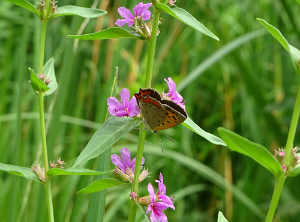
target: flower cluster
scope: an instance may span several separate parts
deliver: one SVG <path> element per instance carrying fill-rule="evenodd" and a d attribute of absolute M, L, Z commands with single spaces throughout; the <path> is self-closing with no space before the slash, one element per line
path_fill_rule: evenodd
<path fill-rule="evenodd" d="M 32 166 L 32 168 L 33 172 L 37 175 L 38 179 L 42 181 L 44 184 L 46 180 L 45 179 L 45 171 L 44 167 L 40 167 L 40 165 L 39 164 Z"/>
<path fill-rule="evenodd" d="M 150 31 L 148 27 L 145 22 L 151 18 L 151 13 L 148 9 L 152 6 L 152 3 L 143 4 L 143 2 L 139 2 L 133 9 L 133 15 L 130 10 L 124 7 L 117 8 L 119 13 L 124 19 L 117 19 L 115 23 L 117 26 L 121 27 L 125 25 L 127 22 L 129 28 L 133 26 L 134 30 L 143 37 L 150 39 L 151 36 Z"/>
<path fill-rule="evenodd" d="M 136 98 L 135 100 L 134 95 L 129 101 L 130 95 L 130 93 L 128 89 L 124 88 L 121 91 L 120 98 L 121 96 L 121 103 L 114 97 L 109 97 L 107 100 L 108 109 L 110 114 L 116 116 L 120 117 L 124 116 L 128 116 L 133 117 L 138 115 L 139 113 L 139 109 L 137 105 Z"/>
<path fill-rule="evenodd" d="M 293 157 L 292 161 L 287 166 L 284 162 L 284 158 L 286 154 L 284 150 L 285 149 L 280 148 L 277 150 L 275 150 L 275 152 L 274 156 L 278 161 L 281 165 L 282 169 L 284 173 L 287 173 L 294 168 L 298 164 L 300 157 L 298 154 L 298 152 L 300 149 L 297 147 L 296 147 L 292 149 L 292 153 Z"/>
<path fill-rule="evenodd" d="M 47 86 L 50 84 L 50 79 L 48 78 L 45 79 L 45 75 L 41 74 L 38 76 Z"/>
<path fill-rule="evenodd" d="M 133 158 L 131 161 L 131 156 L 130 151 L 126 148 L 122 148 L 121 151 L 121 157 L 115 154 L 111 155 L 111 159 L 112 163 L 116 165 L 116 167 L 113 172 L 120 176 L 123 180 L 131 182 L 133 182 L 134 178 L 134 172 L 136 160 L 136 158 Z M 144 171 L 140 174 L 139 181 L 140 182 L 142 181 L 149 176 L 149 174 L 147 170 L 142 170 Z M 145 160 L 144 156 L 142 159 L 142 165 L 144 164 Z"/>
<path fill-rule="evenodd" d="M 57 1 L 53 0 L 49 2 L 49 7 L 48 11 L 46 8 L 46 4 L 45 0 L 39 0 L 41 1 L 37 3 L 36 8 L 39 13 L 39 16 L 41 20 L 48 19 L 54 14 L 55 14 L 57 9 L 57 4 L 56 6 Z"/>
<path fill-rule="evenodd" d="M 160 173 L 159 180 L 155 180 L 158 184 L 158 190 L 156 194 L 152 185 L 150 182 L 148 185 L 149 196 L 137 198 L 139 196 L 134 192 L 130 193 L 130 199 L 134 199 L 138 203 L 143 206 L 147 206 L 147 210 L 146 213 L 151 212 L 150 218 L 151 222 L 157 222 L 158 220 L 161 222 L 166 222 L 167 218 L 163 211 L 168 208 L 175 209 L 172 198 L 168 197 L 166 194 L 166 187 L 163 182 L 163 177 Z M 134 178 L 134 171 L 136 158 L 131 159 L 130 151 L 126 148 L 121 148 L 121 157 L 115 154 L 111 155 L 112 163 L 116 165 L 114 172 L 118 175 L 124 180 L 132 182 Z M 140 175 L 139 182 L 140 182 L 150 175 L 145 169 Z M 143 165 L 146 159 L 143 156 L 142 163 Z"/>
<path fill-rule="evenodd" d="M 167 94 L 163 93 L 162 96 L 166 98 L 170 99 L 180 106 L 182 108 L 185 110 L 185 106 L 183 101 L 183 97 L 176 91 L 176 86 L 175 82 L 170 78 L 172 77 L 169 77 L 168 80 L 164 79 L 167 83 L 169 88 L 169 92 Z"/>
<path fill-rule="evenodd" d="M 66 163 L 60 159 L 62 158 L 58 158 L 56 162 L 55 161 L 51 162 L 50 160 L 50 167 L 53 168 L 62 168 L 60 169 L 65 168 L 62 166 Z"/>

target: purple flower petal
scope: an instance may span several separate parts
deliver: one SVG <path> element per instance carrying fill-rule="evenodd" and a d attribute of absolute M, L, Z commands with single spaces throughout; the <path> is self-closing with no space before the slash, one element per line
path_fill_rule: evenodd
<path fill-rule="evenodd" d="M 137 116 L 139 113 L 139 109 L 137 105 L 137 102 L 134 96 L 133 96 L 129 102 L 127 103 L 129 114 L 129 116 L 134 117 L 132 116 Z"/>
<path fill-rule="evenodd" d="M 182 108 L 185 110 L 185 106 L 183 101 L 182 103 L 183 98 L 176 90 L 176 85 L 174 81 L 169 77 L 168 80 L 164 79 L 167 83 L 169 87 L 169 93 L 167 94 L 163 93 L 163 97 L 166 97 L 170 99 L 180 106 Z"/>
<path fill-rule="evenodd" d="M 107 100 L 108 109 L 111 115 L 116 115 L 118 111 L 122 108 L 122 104 L 114 97 L 109 97 Z"/>
<path fill-rule="evenodd" d="M 126 166 L 123 162 L 123 161 L 118 155 L 114 154 L 112 156 L 111 154 L 111 159 L 112 163 L 116 165 L 118 167 L 123 171 L 127 170 L 126 169 Z"/>
<path fill-rule="evenodd" d="M 130 168 L 132 167 L 130 167 L 131 163 L 130 165 L 131 161 L 131 156 L 130 151 L 126 148 L 122 148 L 121 151 L 121 156 L 123 160 L 123 163 Z"/>
<path fill-rule="evenodd" d="M 119 14 L 124 18 L 126 19 L 133 20 L 134 18 L 134 16 L 133 16 L 131 11 L 128 9 L 124 7 L 119 7 L 118 10 Z"/>
<path fill-rule="evenodd" d="M 128 112 L 125 110 L 120 110 L 116 112 L 116 116 L 119 117 L 128 116 Z"/>
<path fill-rule="evenodd" d="M 156 180 L 154 181 L 158 183 L 158 186 L 159 190 L 158 194 L 162 194 L 160 193 L 166 194 L 166 187 L 163 183 L 163 177 L 161 173 L 160 172 L 160 177 L 159 175 L 160 180 Z"/>
<path fill-rule="evenodd" d="M 127 23 L 128 23 L 128 27 L 130 27 L 135 23 L 131 20 L 127 19 L 117 19 L 115 23 L 117 26 L 121 27 L 125 25 Z"/>
<path fill-rule="evenodd" d="M 127 103 L 129 102 L 130 94 L 129 90 L 127 88 L 123 88 L 121 91 L 120 95 L 121 99 L 121 102 L 124 107 L 128 107 Z"/>
<path fill-rule="evenodd" d="M 151 183 L 149 183 L 148 186 L 149 195 L 152 203 L 154 203 L 156 199 L 156 196 L 154 192 L 154 189 Z"/>
<path fill-rule="evenodd" d="M 145 21 L 149 20 L 151 17 L 151 12 L 149 11 L 145 11 L 142 16 L 142 19 Z"/>
<path fill-rule="evenodd" d="M 169 197 L 163 194 L 160 194 L 159 196 L 159 200 L 167 205 L 169 205 L 167 206 L 175 210 L 175 207 L 172 199 Z"/>

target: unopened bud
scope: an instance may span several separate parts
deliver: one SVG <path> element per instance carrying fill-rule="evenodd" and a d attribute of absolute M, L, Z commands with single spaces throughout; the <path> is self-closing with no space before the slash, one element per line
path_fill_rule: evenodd
<path fill-rule="evenodd" d="M 150 196 L 146 196 L 144 197 L 138 198 L 137 201 L 140 205 L 144 206 L 148 206 L 151 202 L 151 200 Z"/>
<path fill-rule="evenodd" d="M 37 165 L 35 165 L 32 167 L 33 171 L 41 181 L 45 183 L 45 173 L 44 166 L 42 169 L 38 163 Z"/>

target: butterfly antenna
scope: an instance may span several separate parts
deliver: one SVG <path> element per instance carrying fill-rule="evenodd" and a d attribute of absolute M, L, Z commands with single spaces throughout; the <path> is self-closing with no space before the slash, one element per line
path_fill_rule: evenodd
<path fill-rule="evenodd" d="M 163 132 L 160 132 L 170 140 L 173 142 L 174 142 L 176 141 Z"/>
<path fill-rule="evenodd" d="M 160 135 L 158 131 L 156 130 L 157 131 L 153 131 L 153 133 L 157 134 L 159 138 L 161 146 L 162 152 L 164 153 L 163 147 Z"/>

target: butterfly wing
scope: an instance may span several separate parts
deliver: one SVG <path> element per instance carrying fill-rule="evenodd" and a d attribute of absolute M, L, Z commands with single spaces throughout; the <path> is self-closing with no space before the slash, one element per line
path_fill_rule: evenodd
<path fill-rule="evenodd" d="M 138 100 L 139 102 L 140 111 L 147 125 L 149 125 L 150 129 L 155 130 L 156 127 L 160 125 L 164 120 L 166 116 L 166 112 L 165 108 L 159 101 L 152 97 L 147 95 L 148 96 L 140 96 Z"/>
<path fill-rule="evenodd" d="M 153 130 L 162 130 L 174 127 L 175 126 L 180 124 L 186 120 L 187 116 L 184 115 L 180 112 L 165 104 L 163 104 L 164 107 L 166 111 L 166 115 L 163 121 L 157 126 L 152 129 Z"/>

